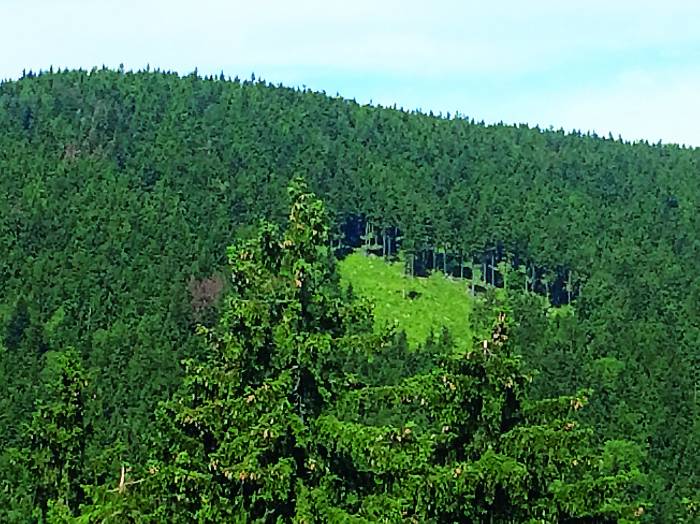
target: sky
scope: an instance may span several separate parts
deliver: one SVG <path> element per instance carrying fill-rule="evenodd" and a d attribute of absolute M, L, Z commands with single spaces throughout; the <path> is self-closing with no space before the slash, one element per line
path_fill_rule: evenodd
<path fill-rule="evenodd" d="M 187 74 L 197 68 L 200 74 L 219 74 L 249 78 L 251 73 L 270 82 L 309 88 L 367 103 L 467 116 L 478 121 L 520 123 L 617 136 L 626 139 L 671 142 L 700 147 L 700 1 L 588 0 L 581 2 L 562 0 L 423 0 L 419 1 L 225 0 L 0 0 L 0 79 L 16 79 L 26 69 L 116 67 L 123 63 L 126 69 L 157 68 Z"/>

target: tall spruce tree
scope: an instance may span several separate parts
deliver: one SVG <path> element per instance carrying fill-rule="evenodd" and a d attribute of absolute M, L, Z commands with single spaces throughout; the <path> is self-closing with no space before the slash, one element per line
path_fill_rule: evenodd
<path fill-rule="evenodd" d="M 82 366 L 80 356 L 75 349 L 48 352 L 45 356 L 45 366 L 42 374 L 43 388 L 30 425 L 26 434 L 26 445 L 20 457 L 30 475 L 31 495 L 33 509 L 32 516 L 38 520 L 61 521 L 76 514 L 83 499 L 82 484 L 87 480 L 83 477 L 84 455 L 89 429 L 85 423 L 86 402 L 85 393 L 88 384 L 87 375 Z"/>
<path fill-rule="evenodd" d="M 213 329 L 200 328 L 200 333 L 207 341 L 208 351 L 203 361 L 187 360 L 185 380 L 177 395 L 160 409 L 157 416 L 164 429 L 163 437 L 168 444 L 158 468 L 164 499 L 159 511 L 165 520 L 221 522 L 226 521 L 288 521 L 301 512 L 305 495 L 323 483 L 327 470 L 313 434 L 314 422 L 348 384 L 342 370 L 345 355 L 368 350 L 378 342 L 367 307 L 344 300 L 328 246 L 328 224 L 324 206 L 298 178 L 288 187 L 292 205 L 286 230 L 282 234 L 275 225 L 263 224 L 254 239 L 240 243 L 229 250 L 231 293 L 225 302 L 219 324 Z"/>

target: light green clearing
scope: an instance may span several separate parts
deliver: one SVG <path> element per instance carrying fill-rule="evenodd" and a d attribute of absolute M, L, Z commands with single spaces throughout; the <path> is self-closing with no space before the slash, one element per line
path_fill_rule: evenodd
<path fill-rule="evenodd" d="M 472 302 L 468 292 L 468 280 L 460 281 L 437 272 L 426 278 L 412 278 L 404 275 L 402 262 L 388 263 L 381 258 L 356 252 L 347 257 L 339 263 L 339 270 L 344 287 L 351 284 L 356 294 L 370 299 L 375 305 L 376 324 L 379 329 L 395 323 L 405 331 L 409 342 L 413 344 L 424 342 L 432 329 L 437 335 L 443 326 L 447 326 L 455 339 L 465 341 L 471 341 L 470 318 Z"/>

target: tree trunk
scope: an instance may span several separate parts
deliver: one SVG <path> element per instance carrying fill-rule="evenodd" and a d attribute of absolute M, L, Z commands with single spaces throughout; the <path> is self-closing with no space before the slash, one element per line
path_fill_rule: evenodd
<path fill-rule="evenodd" d="M 471 279 L 471 295 L 475 297 L 475 268 L 474 263 L 472 258 L 471 267 L 471 274 L 472 272 Z"/>
<path fill-rule="evenodd" d="M 411 252 L 407 254 L 407 261 L 406 268 L 408 276 L 412 278 L 414 276 L 415 254 Z"/>
<path fill-rule="evenodd" d="M 525 268 L 524 275 L 524 286 L 526 294 L 529 291 L 528 286 L 529 277 L 528 272 L 528 270 L 527 263 Z"/>
<path fill-rule="evenodd" d="M 369 237 L 369 222 L 368 220 L 365 224 L 365 229 L 364 242 L 364 246 L 365 254 L 367 254 L 368 241 Z"/>
<path fill-rule="evenodd" d="M 491 253 L 491 283 L 494 287 L 495 285 L 495 255 L 493 251 Z"/>

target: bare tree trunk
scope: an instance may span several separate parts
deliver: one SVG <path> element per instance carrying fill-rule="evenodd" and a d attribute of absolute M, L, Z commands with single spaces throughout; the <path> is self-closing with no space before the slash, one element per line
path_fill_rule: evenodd
<path fill-rule="evenodd" d="M 528 268 L 526 263 L 526 265 L 524 273 L 524 281 L 525 285 L 524 286 L 526 294 L 529 291 L 528 286 L 529 277 L 528 272 Z"/>
<path fill-rule="evenodd" d="M 370 224 L 368 220 L 365 225 L 364 246 L 365 254 L 368 254 L 369 236 Z"/>

